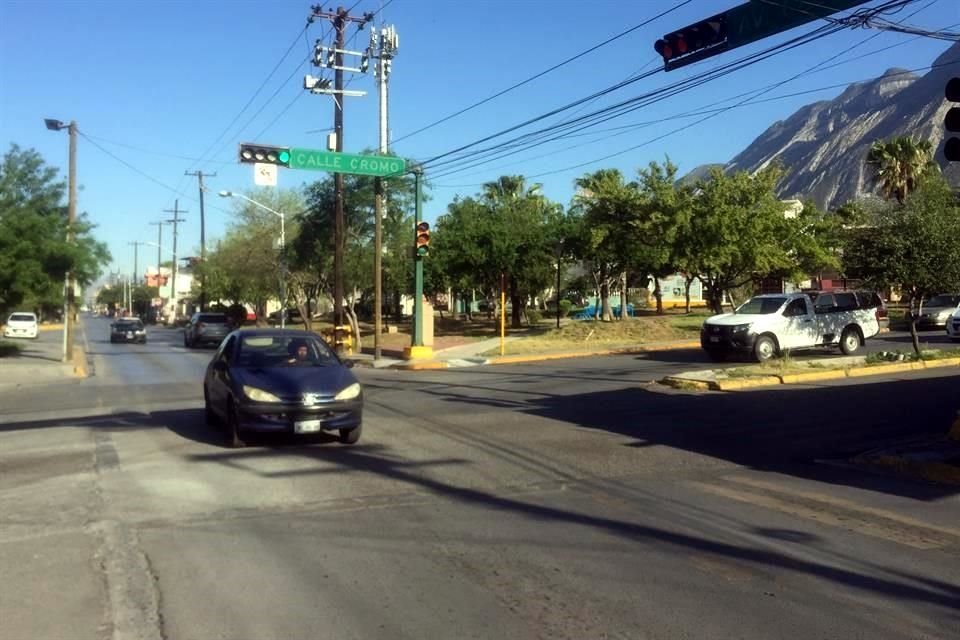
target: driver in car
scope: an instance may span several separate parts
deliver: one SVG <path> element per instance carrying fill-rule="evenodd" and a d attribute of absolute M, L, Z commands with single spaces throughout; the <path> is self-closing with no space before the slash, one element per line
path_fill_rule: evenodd
<path fill-rule="evenodd" d="M 287 363 L 293 365 L 307 365 L 311 364 L 310 351 L 308 345 L 304 339 L 295 339 L 290 341 L 287 350 L 291 357 L 288 359 Z"/>

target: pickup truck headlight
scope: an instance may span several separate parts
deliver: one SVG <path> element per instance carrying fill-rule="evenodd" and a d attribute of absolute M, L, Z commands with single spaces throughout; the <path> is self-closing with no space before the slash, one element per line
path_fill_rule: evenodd
<path fill-rule="evenodd" d="M 244 384 L 243 389 L 244 394 L 251 400 L 258 402 L 281 402 L 280 398 L 273 394 L 264 390 Z"/>
<path fill-rule="evenodd" d="M 748 332 L 752 325 L 753 324 L 747 323 L 745 324 L 736 325 L 731 327 L 731 332 L 736 335 L 740 335 Z"/>
<path fill-rule="evenodd" d="M 355 399 L 361 394 L 361 387 L 359 383 L 352 383 L 337 394 L 334 399 L 336 401 L 343 401 Z"/>

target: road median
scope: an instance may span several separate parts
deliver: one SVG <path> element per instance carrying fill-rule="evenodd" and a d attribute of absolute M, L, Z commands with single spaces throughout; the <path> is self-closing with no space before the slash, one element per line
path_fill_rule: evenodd
<path fill-rule="evenodd" d="M 895 374 L 943 368 L 960 367 L 960 357 L 950 357 L 906 362 L 868 363 L 865 357 L 850 357 L 833 368 L 822 368 L 821 363 L 761 365 L 757 367 L 749 367 L 685 372 L 663 378 L 660 383 L 674 388 L 690 390 L 733 391 L 744 389 L 791 384 L 805 384 L 843 379 Z M 781 371 L 775 370 L 777 366 L 782 367 Z M 764 371 L 763 366 L 768 366 L 769 370 Z"/>

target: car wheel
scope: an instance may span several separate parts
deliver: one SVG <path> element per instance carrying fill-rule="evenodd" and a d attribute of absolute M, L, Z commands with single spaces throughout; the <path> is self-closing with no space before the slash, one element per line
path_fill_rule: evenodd
<path fill-rule="evenodd" d="M 356 444 L 360 439 L 362 431 L 362 425 L 358 425 L 351 429 L 341 429 L 339 432 L 339 442 L 343 444 L 350 445 Z"/>
<path fill-rule="evenodd" d="M 765 335 L 757 337 L 754 347 L 754 355 L 757 361 L 762 363 L 768 361 L 776 356 L 777 351 L 776 344 L 772 337 Z"/>
<path fill-rule="evenodd" d="M 842 332 L 840 340 L 840 349 L 844 355 L 853 355 L 859 348 L 861 343 L 858 331 L 852 327 L 848 327 Z"/>
<path fill-rule="evenodd" d="M 216 425 L 219 422 L 218 417 L 213 409 L 209 398 L 209 394 L 206 386 L 204 386 L 204 400 L 205 404 L 204 408 L 205 414 L 205 421 L 207 425 L 212 426 Z"/>
<path fill-rule="evenodd" d="M 191 344 L 186 335 L 184 335 L 184 344 L 185 348 L 191 348 L 192 345 Z"/>
<path fill-rule="evenodd" d="M 229 400 L 227 408 L 227 416 L 228 436 L 230 439 L 230 444 L 231 448 L 242 448 L 246 446 L 241 437 L 241 432 L 239 424 L 239 418 L 237 410 L 232 400 Z"/>

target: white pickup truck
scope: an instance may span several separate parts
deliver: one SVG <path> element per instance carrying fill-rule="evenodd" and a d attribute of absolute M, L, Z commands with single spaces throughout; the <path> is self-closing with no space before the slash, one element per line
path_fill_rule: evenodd
<path fill-rule="evenodd" d="M 880 329 L 880 311 L 876 294 L 856 291 L 821 293 L 814 298 L 806 293 L 756 295 L 733 312 L 713 316 L 707 319 L 701 329 L 701 346 L 713 359 L 721 360 L 730 352 L 748 353 L 761 362 L 787 351 L 828 346 L 839 346 L 843 353 L 849 355 L 858 350 L 865 340 L 878 334 Z"/>

